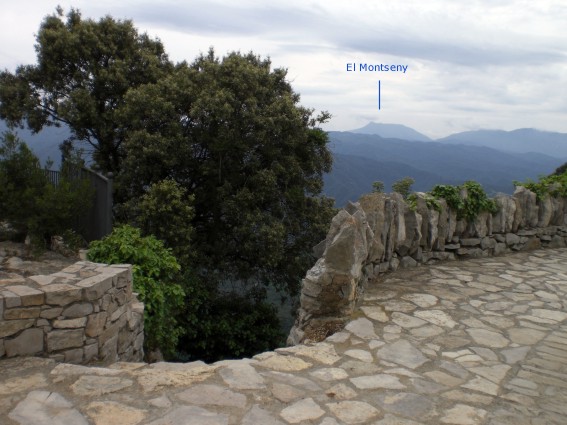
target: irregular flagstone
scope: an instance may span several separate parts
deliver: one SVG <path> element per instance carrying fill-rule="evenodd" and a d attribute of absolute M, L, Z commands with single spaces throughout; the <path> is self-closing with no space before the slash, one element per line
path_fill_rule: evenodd
<path fill-rule="evenodd" d="M 355 349 L 351 350 L 348 350 L 343 353 L 348 356 L 364 362 L 368 362 L 370 363 L 374 361 L 373 357 L 371 353 L 365 350 Z"/>
<path fill-rule="evenodd" d="M 285 356 L 276 354 L 258 362 L 258 366 L 269 369 L 286 372 L 303 370 L 311 367 L 312 363 L 307 362 L 299 358 L 292 356 Z"/>
<path fill-rule="evenodd" d="M 491 331 L 484 329 L 473 328 L 466 330 L 476 343 L 493 348 L 503 348 L 509 345 L 509 340 L 500 334 L 496 332 Z"/>
<path fill-rule="evenodd" d="M 7 416 L 20 425 L 36 425 L 40 424 L 59 425 L 88 425 L 87 421 L 71 403 L 58 393 L 47 391 L 36 390 L 29 393 L 25 399 L 19 403 L 16 408 Z"/>
<path fill-rule="evenodd" d="M 273 383 L 271 390 L 273 396 L 280 401 L 286 403 L 296 400 L 301 397 L 305 396 L 305 391 L 299 389 L 289 385 L 281 383 Z"/>
<path fill-rule="evenodd" d="M 414 328 L 422 326 L 426 324 L 427 322 L 419 318 L 408 315 L 404 313 L 394 312 L 391 317 L 392 321 L 403 328 Z"/>
<path fill-rule="evenodd" d="M 389 412 L 408 417 L 422 419 L 433 416 L 436 412 L 435 405 L 430 399 L 422 395 L 401 392 L 396 394 L 380 394 L 377 399 L 383 409 Z"/>
<path fill-rule="evenodd" d="M 439 310 L 424 310 L 420 311 L 416 311 L 414 314 L 415 316 L 436 325 L 443 327 L 454 328 L 457 324 L 446 312 Z"/>
<path fill-rule="evenodd" d="M 373 374 L 382 370 L 379 366 L 373 363 L 360 361 L 356 360 L 350 360 L 341 364 L 340 368 L 346 371 L 349 376 L 353 376 Z"/>
<path fill-rule="evenodd" d="M 365 318 L 360 318 L 348 323 L 345 327 L 345 329 L 360 338 L 365 339 L 378 339 L 378 336 L 376 335 L 373 323 L 369 320 Z"/>
<path fill-rule="evenodd" d="M 420 293 L 416 294 L 407 294 L 400 297 L 405 300 L 413 303 L 422 308 L 428 308 L 436 305 L 439 301 L 437 297 L 427 294 Z"/>
<path fill-rule="evenodd" d="M 117 369 L 98 367 L 91 367 L 79 365 L 72 364 L 62 363 L 53 368 L 50 373 L 54 376 L 68 376 L 85 375 L 110 376 L 115 376 L 120 375 L 123 373 L 121 370 Z"/>
<path fill-rule="evenodd" d="M 245 395 L 234 392 L 226 388 L 216 385 L 201 384 L 200 385 L 193 386 L 175 395 L 180 400 L 187 403 L 199 405 L 209 405 L 224 406 L 240 408 L 245 408 L 247 399 Z"/>
<path fill-rule="evenodd" d="M 341 402 L 327 404 L 327 406 L 337 418 L 348 425 L 364 423 L 369 420 L 377 416 L 380 412 L 379 410 L 367 403 L 359 401 L 339 401 Z"/>
<path fill-rule="evenodd" d="M 0 395 L 10 395 L 14 394 L 44 387 L 48 386 L 48 382 L 44 375 L 40 373 L 37 373 L 29 376 L 9 378 L 2 382 L 0 382 Z"/>
<path fill-rule="evenodd" d="M 508 335 L 511 341 L 517 344 L 524 345 L 532 345 L 538 342 L 546 336 L 546 333 L 538 330 L 526 328 L 513 328 L 507 330 Z"/>
<path fill-rule="evenodd" d="M 545 319 L 549 319 L 554 321 L 561 322 L 567 319 L 567 313 L 555 310 L 541 309 L 533 309 L 532 308 L 531 313 L 533 316 Z"/>
<path fill-rule="evenodd" d="M 229 415 L 212 412 L 203 408 L 194 406 L 184 406 L 176 408 L 176 409 L 160 418 L 149 423 L 146 425 L 183 425 L 187 424 L 194 425 L 228 425 L 229 421 Z"/>
<path fill-rule="evenodd" d="M 421 422 L 417 422 L 413 420 L 402 418 L 390 414 L 386 414 L 383 419 L 379 421 L 374 423 L 373 425 L 423 425 L 423 423 Z"/>
<path fill-rule="evenodd" d="M 133 381 L 129 379 L 117 377 L 95 376 L 86 375 L 80 377 L 75 383 L 71 385 L 71 388 L 74 393 L 78 395 L 91 397 L 119 391 L 129 387 L 133 385 Z"/>
<path fill-rule="evenodd" d="M 263 409 L 258 405 L 254 405 L 245 415 L 240 423 L 242 425 L 260 425 L 258 424 L 267 425 L 285 425 L 283 422 L 273 417 L 271 413 Z"/>
<path fill-rule="evenodd" d="M 478 376 L 465 384 L 461 385 L 462 388 L 470 389 L 484 393 L 495 396 L 498 395 L 499 389 L 498 385 L 484 378 Z"/>
<path fill-rule="evenodd" d="M 397 377 L 385 374 L 377 374 L 379 375 L 367 376 L 363 376 L 349 379 L 358 389 L 377 389 L 381 388 L 388 389 L 403 389 L 407 387 L 401 383 Z"/>
<path fill-rule="evenodd" d="M 377 351 L 378 358 L 398 364 L 399 364 L 410 369 L 414 369 L 430 361 L 415 347 L 409 342 L 405 340 L 401 340 L 385 346 Z"/>
<path fill-rule="evenodd" d="M 360 306 L 362 312 L 369 318 L 376 321 L 384 323 L 389 321 L 389 317 L 388 315 L 381 306 Z"/>
<path fill-rule="evenodd" d="M 288 422 L 293 424 L 302 422 L 303 421 L 314 420 L 319 418 L 325 414 L 325 411 L 311 398 L 306 398 L 308 399 L 301 400 L 285 408 L 280 412 L 280 416 Z"/>
<path fill-rule="evenodd" d="M 528 345 L 523 347 L 518 347 L 506 349 L 501 351 L 501 353 L 504 357 L 506 363 L 510 364 L 514 364 L 520 362 L 524 360 L 527 354 L 531 349 Z"/>
<path fill-rule="evenodd" d="M 265 381 L 263 377 L 256 371 L 256 369 L 248 364 L 242 364 L 235 362 L 221 369 L 219 373 L 223 380 L 230 388 L 240 390 L 247 390 L 262 389 L 266 388 Z"/>
<path fill-rule="evenodd" d="M 494 397 L 486 395 L 479 394 L 469 391 L 456 390 L 452 390 L 442 394 L 441 396 L 448 399 L 459 402 L 464 402 L 468 403 L 489 405 L 494 401 Z"/>
<path fill-rule="evenodd" d="M 456 406 L 448 410 L 445 415 L 440 419 L 442 423 L 460 425 L 479 425 L 484 423 L 484 420 L 487 415 L 487 411 L 486 410 L 473 407 L 466 405 L 461 404 L 457 404 Z"/>
<path fill-rule="evenodd" d="M 89 404 L 86 409 L 86 413 L 96 425 L 137 425 L 145 419 L 147 415 L 147 411 L 145 410 L 137 409 L 123 404 L 111 401 L 104 402 L 94 402 Z"/>
<path fill-rule="evenodd" d="M 507 365 L 493 365 L 495 366 L 480 367 L 476 367 L 470 368 L 470 371 L 491 381 L 495 383 L 495 384 L 499 384 L 506 376 L 511 367 Z"/>
<path fill-rule="evenodd" d="M 341 359 L 341 357 L 337 355 L 336 351 L 333 345 L 328 343 L 323 342 L 311 346 L 301 345 L 277 349 L 276 352 L 281 353 L 289 353 L 310 358 L 318 362 L 327 365 L 332 365 Z"/>
<path fill-rule="evenodd" d="M 142 369 L 136 374 L 139 383 L 145 392 L 150 392 L 158 390 L 164 387 L 174 386 L 172 387 L 187 386 L 208 379 L 221 366 L 209 365 L 199 361 L 200 362 L 182 363 L 164 363 L 162 362 L 153 364 L 146 368 Z"/>
<path fill-rule="evenodd" d="M 342 383 L 340 383 L 328 389 L 325 393 L 327 397 L 338 400 L 346 400 L 351 399 L 357 396 L 357 392 L 353 390 L 353 389 Z"/>
<path fill-rule="evenodd" d="M 310 375 L 320 380 L 325 381 L 331 381 L 340 380 L 348 378 L 348 374 L 344 369 L 340 368 L 323 368 L 310 372 Z"/>
<path fill-rule="evenodd" d="M 287 373 L 272 371 L 267 372 L 262 372 L 261 375 L 271 380 L 271 379 L 291 385 L 295 387 L 299 387 L 311 391 L 321 391 L 321 387 L 317 384 L 311 380 L 304 377 L 299 376 Z"/>
<path fill-rule="evenodd" d="M 437 370 L 433 370 L 435 371 L 425 372 L 424 375 L 436 382 L 443 385 L 451 387 L 460 385 L 465 381 L 462 379 Z"/>

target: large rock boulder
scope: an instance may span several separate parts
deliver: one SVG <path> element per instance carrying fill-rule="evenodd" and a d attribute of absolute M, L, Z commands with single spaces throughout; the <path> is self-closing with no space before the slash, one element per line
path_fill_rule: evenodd
<path fill-rule="evenodd" d="M 517 209 L 516 200 L 508 195 L 502 194 L 497 194 L 494 199 L 499 210 L 494 215 L 492 223 L 494 233 L 508 233 L 513 231 L 515 214 Z"/>
<path fill-rule="evenodd" d="M 537 226 L 538 222 L 538 213 L 539 209 L 536 201 L 536 194 L 522 186 L 517 186 L 513 196 L 519 203 L 521 214 L 519 225 L 520 228 L 533 228 Z"/>

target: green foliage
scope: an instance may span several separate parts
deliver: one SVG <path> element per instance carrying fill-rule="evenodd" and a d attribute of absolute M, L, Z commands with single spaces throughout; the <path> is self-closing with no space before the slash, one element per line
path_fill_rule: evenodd
<path fill-rule="evenodd" d="M 191 64 L 181 63 L 168 77 L 129 92 L 120 118 L 133 126 L 126 144 L 128 153 L 121 175 L 117 179 L 118 197 L 123 200 L 140 198 L 151 185 L 170 178 L 195 197 L 190 201 L 186 196 L 184 202 L 194 209 L 192 245 L 195 256 L 190 263 L 213 285 L 221 281 L 246 282 L 252 279 L 286 289 L 292 293 L 298 291 L 302 276 L 312 263 L 311 247 L 323 238 L 334 212 L 331 200 L 318 197 L 322 189 L 322 174 L 330 170 L 332 157 L 327 145 L 327 134 L 317 126 L 329 118 L 328 113 L 313 117 L 313 111 L 298 105 L 299 97 L 286 80 L 286 71 L 282 69 L 271 70 L 271 63 L 252 54 L 232 53 L 219 60 L 211 50 L 208 55 L 199 57 Z"/>
<path fill-rule="evenodd" d="M 525 182 L 514 181 L 515 186 L 523 186 L 536 194 L 538 201 L 546 197 L 544 196 L 550 195 L 556 197 L 567 197 L 567 170 L 564 166 L 557 168 L 556 172 L 548 176 L 540 176 L 539 181 L 535 182 L 529 179 Z"/>
<path fill-rule="evenodd" d="M 564 164 L 557 168 L 553 174 L 554 175 L 562 175 L 566 173 L 567 171 L 567 163 L 564 163 Z"/>
<path fill-rule="evenodd" d="M 455 211 L 458 212 L 462 210 L 464 205 L 464 202 L 460 195 L 460 187 L 456 186 L 448 185 L 436 185 L 430 192 L 433 197 L 445 199 L 445 200 L 450 208 Z"/>
<path fill-rule="evenodd" d="M 194 215 L 193 205 L 194 197 L 188 194 L 186 189 L 174 180 L 167 179 L 151 185 L 141 197 L 131 199 L 120 207 L 123 216 L 123 220 L 132 223 L 141 230 L 144 235 L 153 235 L 164 242 L 168 248 L 171 248 L 178 261 L 182 264 L 187 264 L 192 257 L 191 249 L 192 222 Z"/>
<path fill-rule="evenodd" d="M 411 187 L 415 181 L 413 178 L 409 177 L 405 177 L 397 181 L 392 184 L 392 190 L 395 192 L 400 194 L 405 199 L 407 199 L 411 192 Z"/>
<path fill-rule="evenodd" d="M 78 178 L 74 173 L 78 164 L 71 162 L 65 163 L 61 169 L 57 186 L 50 183 L 46 174 L 46 170 L 40 168 L 38 159 L 29 149 L 24 142 L 11 133 L 5 133 L 2 137 L 2 144 L 0 148 L 0 220 L 7 220 L 22 232 L 29 235 L 39 248 L 45 248 L 53 235 L 61 235 L 70 230 L 81 232 L 81 218 L 86 214 L 92 203 L 93 190 L 87 180 Z"/>
<path fill-rule="evenodd" d="M 466 181 L 462 186 L 441 185 L 437 185 L 432 189 L 430 193 L 433 197 L 445 199 L 449 207 L 455 211 L 458 219 L 474 220 L 481 212 L 486 211 L 492 213 L 496 213 L 498 209 L 494 200 L 488 198 L 483 188 L 479 183 L 472 181 Z M 464 199 L 460 194 L 466 193 Z"/>
<path fill-rule="evenodd" d="M 437 211 L 441 211 L 441 206 L 436 197 L 435 197 L 430 194 L 425 193 L 422 198 L 425 202 L 427 208 L 432 209 Z M 406 201 L 410 210 L 415 211 L 417 208 L 418 196 L 416 193 L 412 193 L 407 197 Z"/>
<path fill-rule="evenodd" d="M 208 290 L 206 285 L 196 285 L 194 281 L 189 285 L 193 289 L 186 299 L 186 305 L 191 307 L 191 311 L 184 314 L 181 320 L 187 332 L 180 340 L 179 349 L 179 357 L 186 361 L 200 359 L 210 362 L 226 359 L 252 356 L 282 346 L 285 342 L 285 338 L 281 331 L 275 308 L 271 305 L 261 301 L 256 301 L 238 294 L 221 294 Z"/>
<path fill-rule="evenodd" d="M 158 81 L 172 67 L 160 42 L 138 33 L 131 21 L 118 21 L 107 16 L 96 22 L 89 19 L 83 20 L 79 11 L 72 8 L 65 21 L 60 8 L 57 13 L 46 17 L 43 21 L 36 37 L 37 65 L 19 66 L 14 74 L 7 71 L 0 72 L 0 116 L 11 124 L 26 125 L 36 132 L 45 126 L 65 124 L 72 130 L 73 140 L 87 143 L 94 148 L 94 160 L 104 172 L 117 171 L 124 156 L 123 143 L 128 130 L 127 125 L 118 121 L 117 110 L 123 105 L 125 94 L 131 89 L 146 83 Z"/>
<path fill-rule="evenodd" d="M 381 181 L 376 181 L 372 183 L 373 188 L 373 192 L 378 193 L 383 193 L 385 188 L 385 186 L 383 182 Z"/>
<path fill-rule="evenodd" d="M 144 317 L 145 323 L 145 348 L 147 352 L 159 348 L 165 355 L 170 357 L 174 354 L 179 337 L 184 333 L 176 317 L 182 308 L 185 294 L 181 285 L 175 282 L 179 278 L 180 266 L 170 250 L 165 248 L 162 242 L 152 236 L 142 237 L 139 229 L 126 225 L 115 228 L 110 235 L 99 241 L 93 241 L 90 245 L 88 253 L 89 260 L 109 264 L 120 264 L 127 263 L 133 265 L 133 283 L 135 292 L 139 293 L 139 298 L 145 305 Z"/>

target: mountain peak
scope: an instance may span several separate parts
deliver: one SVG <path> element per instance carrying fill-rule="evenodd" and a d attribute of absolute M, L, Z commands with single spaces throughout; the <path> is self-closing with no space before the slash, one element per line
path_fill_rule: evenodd
<path fill-rule="evenodd" d="M 414 141 L 431 141 L 431 139 L 425 135 L 409 127 L 399 124 L 393 124 L 370 122 L 364 127 L 350 131 L 351 133 L 368 134 L 377 135 L 384 138 L 393 138 Z"/>

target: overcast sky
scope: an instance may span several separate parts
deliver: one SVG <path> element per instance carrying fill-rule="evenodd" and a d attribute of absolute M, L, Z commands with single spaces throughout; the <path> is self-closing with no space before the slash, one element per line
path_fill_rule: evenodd
<path fill-rule="evenodd" d="M 405 124 L 431 137 L 442 137 L 456 132 L 484 128 L 509 130 L 528 127 L 567 133 L 567 0 L 380 0 L 339 1 L 335 0 L 242 0 L 236 1 L 174 0 L 88 0 L 32 0 L 18 1 L 0 0 L 0 68 L 12 70 L 19 64 L 35 64 L 34 37 L 44 16 L 53 13 L 59 3 L 67 12 L 71 6 L 80 9 L 84 17 L 97 19 L 107 14 L 119 19 L 132 19 L 140 30 L 162 40 L 171 59 L 192 61 L 200 52 L 205 52 L 212 46 L 219 55 L 235 50 L 269 56 L 275 67 L 285 67 L 295 90 L 301 94 L 301 104 L 319 110 L 328 110 L 334 116 L 326 128 L 330 130 L 347 130 L 361 127 L 370 121 Z M 374 72 L 346 72 L 346 63 L 357 63 L 409 65 L 406 73 Z M 377 81 L 381 80 L 381 111 L 377 105 Z"/>

